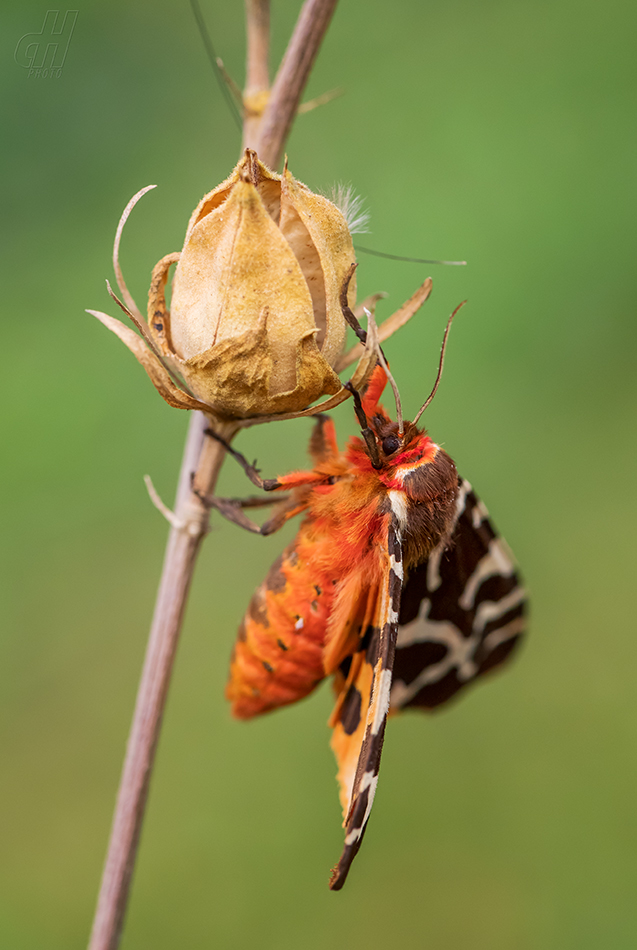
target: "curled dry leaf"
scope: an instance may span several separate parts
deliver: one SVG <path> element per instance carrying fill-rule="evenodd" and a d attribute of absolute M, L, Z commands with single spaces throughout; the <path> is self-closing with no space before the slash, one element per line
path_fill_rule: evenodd
<path fill-rule="evenodd" d="M 378 338 L 380 343 L 385 341 L 410 320 L 430 295 L 432 288 L 432 278 L 427 278 L 414 294 L 393 314 L 378 327 Z M 361 343 L 356 343 L 353 347 L 341 356 L 336 366 L 337 372 L 342 372 L 345 368 L 361 358 L 363 348 Z M 376 294 L 370 299 L 374 304 L 381 295 Z M 368 301 L 363 301 L 360 308 L 361 310 Z M 357 317 L 359 308 L 355 308 Z"/>
<path fill-rule="evenodd" d="M 168 372 L 156 356 L 146 345 L 143 339 L 131 329 L 116 319 L 104 313 L 92 310 L 86 311 L 96 317 L 100 322 L 117 335 L 122 342 L 128 347 L 145 369 L 156 388 L 168 404 L 176 408 L 189 409 L 197 409 L 209 411 L 210 407 L 199 401 L 177 387 Z"/>

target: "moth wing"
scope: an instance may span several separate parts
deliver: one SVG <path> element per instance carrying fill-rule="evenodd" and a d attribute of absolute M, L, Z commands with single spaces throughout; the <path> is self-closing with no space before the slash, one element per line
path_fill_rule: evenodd
<path fill-rule="evenodd" d="M 525 629 L 526 595 L 516 571 L 514 560 L 503 539 L 498 536 L 489 520 L 487 511 L 466 480 L 461 480 L 457 508 L 457 520 L 449 544 L 441 543 L 426 560 L 411 571 L 404 587 L 400 613 L 391 701 L 392 711 L 408 707 L 433 708 L 445 702 L 465 686 L 506 660 L 516 647 Z"/>
<path fill-rule="evenodd" d="M 377 584 L 369 590 L 368 606 L 369 621 L 354 653 L 343 661 L 337 679 L 340 692 L 330 723 L 333 727 L 332 745 L 338 764 L 338 777 L 344 814 L 345 844 L 339 863 L 332 871 L 330 889 L 337 890 L 343 886 L 352 862 L 360 847 L 370 813 L 376 788 L 389 705 L 403 575 L 401 540 L 397 523 L 391 514 L 387 519 L 387 529 L 383 545 L 377 552 L 380 562 Z"/>

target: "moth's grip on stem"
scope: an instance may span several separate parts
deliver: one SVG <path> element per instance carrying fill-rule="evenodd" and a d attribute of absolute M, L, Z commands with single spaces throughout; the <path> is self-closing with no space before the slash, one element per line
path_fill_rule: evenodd
<path fill-rule="evenodd" d="M 236 461 L 240 464 L 248 478 L 255 486 L 260 488 L 265 491 L 273 491 L 281 487 L 281 483 L 276 479 L 262 479 L 259 474 L 259 470 L 256 467 L 256 463 L 250 464 L 243 454 L 234 449 L 224 438 L 219 435 L 211 428 L 207 428 L 204 433 L 223 445 L 227 452 L 234 457 Z"/>

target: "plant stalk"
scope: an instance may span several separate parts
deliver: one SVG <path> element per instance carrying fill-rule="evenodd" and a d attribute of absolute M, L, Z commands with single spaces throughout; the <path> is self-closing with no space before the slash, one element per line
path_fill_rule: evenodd
<path fill-rule="evenodd" d="M 193 412 L 191 418 L 180 473 L 175 507 L 176 523 L 170 530 L 141 679 L 138 692 L 116 804 L 106 860 L 88 950 L 117 950 L 122 931 L 162 719 L 188 596 L 198 552 L 208 528 L 209 511 L 193 488 L 208 496 L 213 493 L 225 453 L 222 444 L 204 435 L 210 421 L 202 412 Z M 307 0 L 301 11 L 262 117 L 250 126 L 244 120 L 244 144 L 257 150 L 262 161 L 271 167 L 277 165 L 312 66 L 336 4 L 336 0 Z M 269 0 L 246 0 L 248 45 L 247 83 L 267 83 L 269 38 Z M 228 442 L 240 426 L 236 423 L 216 424 L 215 428 Z"/>

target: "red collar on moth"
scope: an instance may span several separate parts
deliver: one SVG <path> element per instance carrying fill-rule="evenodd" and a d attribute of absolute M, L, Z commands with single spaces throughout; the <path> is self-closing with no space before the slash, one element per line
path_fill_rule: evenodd
<path fill-rule="evenodd" d="M 405 477 L 420 465 L 432 463 L 440 447 L 423 431 L 412 444 L 412 445 L 385 462 L 381 469 L 374 468 L 368 455 L 363 441 L 357 437 L 352 437 L 349 441 L 346 451 L 346 460 L 362 474 L 366 474 L 374 476 L 389 489 L 402 489 Z"/>

